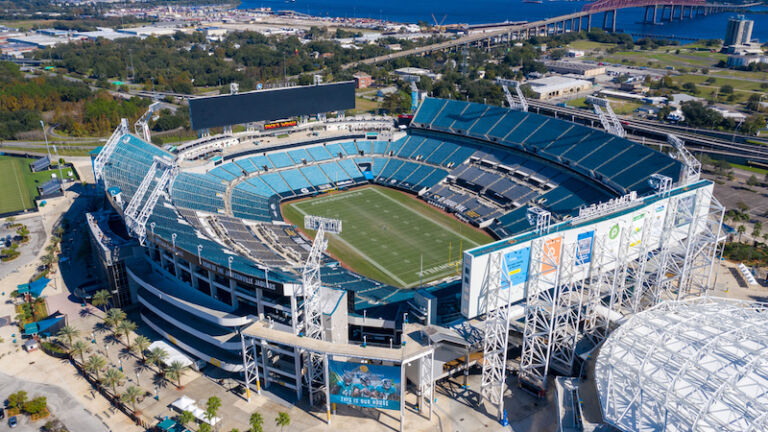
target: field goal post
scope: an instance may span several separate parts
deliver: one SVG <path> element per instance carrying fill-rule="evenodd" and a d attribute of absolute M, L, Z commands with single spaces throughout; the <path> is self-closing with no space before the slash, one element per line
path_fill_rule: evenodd
<path fill-rule="evenodd" d="M 342 221 L 339 219 L 334 219 L 311 215 L 305 215 L 304 222 L 305 229 L 316 231 L 319 231 L 321 227 L 325 233 L 338 234 L 342 232 Z"/>

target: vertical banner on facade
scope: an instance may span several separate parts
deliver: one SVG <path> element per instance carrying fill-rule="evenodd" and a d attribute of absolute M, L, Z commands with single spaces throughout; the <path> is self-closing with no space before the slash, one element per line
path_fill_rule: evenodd
<path fill-rule="evenodd" d="M 521 249 L 511 252 L 505 254 L 502 269 L 503 274 L 501 275 L 501 289 L 505 289 L 509 288 L 511 283 L 512 287 L 522 284 L 526 282 L 530 258 L 530 247 L 526 247 Z"/>
<path fill-rule="evenodd" d="M 590 263 L 591 261 L 592 252 L 594 239 L 594 231 L 590 231 L 588 232 L 582 233 L 577 236 L 577 247 L 576 262 L 575 261 L 576 266 Z"/>
<path fill-rule="evenodd" d="M 562 237 L 558 237 L 547 240 L 544 244 L 543 248 L 542 261 L 543 261 L 541 270 L 542 274 L 548 274 L 555 270 L 555 266 L 559 265 Z"/>
<path fill-rule="evenodd" d="M 365 364 L 329 360 L 329 370 L 330 402 L 363 407 L 396 410 L 400 410 L 400 367 L 392 366 L 369 365 Z"/>

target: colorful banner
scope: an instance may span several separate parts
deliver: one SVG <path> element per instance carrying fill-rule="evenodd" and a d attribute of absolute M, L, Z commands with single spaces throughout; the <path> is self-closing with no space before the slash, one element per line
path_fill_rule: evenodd
<path fill-rule="evenodd" d="M 593 246 L 594 236 L 594 231 L 590 231 L 588 232 L 582 233 L 577 236 L 577 243 L 576 260 L 575 262 L 576 266 L 586 264 L 591 262 L 591 258 Z"/>
<path fill-rule="evenodd" d="M 513 287 L 526 282 L 530 257 L 530 247 L 527 247 L 505 254 L 502 271 L 507 273 L 501 275 L 501 289 L 506 289 L 510 287 L 510 282 Z"/>
<path fill-rule="evenodd" d="M 292 127 L 297 125 L 297 121 L 293 120 L 288 120 L 290 121 L 285 121 L 270 123 L 268 123 L 264 125 L 264 129 L 267 130 L 278 129 L 288 127 Z"/>
<path fill-rule="evenodd" d="M 548 274 L 555 270 L 555 266 L 559 265 L 561 249 L 562 237 L 558 237 L 545 241 L 543 248 L 541 274 Z"/>
<path fill-rule="evenodd" d="M 369 365 L 365 364 L 329 360 L 330 402 L 363 407 L 396 410 L 400 410 L 400 367 L 392 366 Z"/>

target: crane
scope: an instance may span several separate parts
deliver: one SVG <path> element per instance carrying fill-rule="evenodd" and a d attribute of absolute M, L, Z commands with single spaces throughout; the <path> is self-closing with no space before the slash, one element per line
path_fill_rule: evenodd
<path fill-rule="evenodd" d="M 433 12 L 431 15 L 434 22 L 434 31 L 440 33 L 438 32 L 442 32 L 446 29 L 443 25 L 444 22 L 447 17 L 446 13 L 438 24 L 438 22 Z"/>
<path fill-rule="evenodd" d="M 514 109 L 526 112 L 528 111 L 528 104 L 524 97 L 520 87 L 520 83 L 518 81 L 507 79 L 501 78 L 497 78 L 496 83 L 502 86 L 506 99 L 509 105 L 510 109 Z M 517 96 L 519 101 L 515 101 L 509 89 L 509 86 L 514 86 L 515 90 Z"/>

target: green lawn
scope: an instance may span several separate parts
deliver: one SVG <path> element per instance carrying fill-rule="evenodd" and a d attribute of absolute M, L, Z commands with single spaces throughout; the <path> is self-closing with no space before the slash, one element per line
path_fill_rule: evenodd
<path fill-rule="evenodd" d="M 42 184 L 51 179 L 51 174 L 56 172 L 58 176 L 58 171 L 48 171 L 32 173 L 28 165 L 36 159 L 5 156 L 0 156 L 0 213 L 5 213 L 34 208 L 34 200 L 38 195 L 37 186 Z M 70 169 L 64 169 L 65 176 Z"/>
<path fill-rule="evenodd" d="M 490 236 L 465 224 L 402 192 L 382 187 L 372 186 L 353 190 L 330 194 L 306 200 L 297 201 L 283 205 L 283 214 L 288 221 L 303 228 L 303 219 L 306 214 L 342 219 L 343 229 L 341 235 L 330 235 L 329 252 L 347 266 L 360 274 L 397 286 L 409 288 L 418 286 L 420 281 L 420 261 L 423 256 L 424 283 L 444 278 L 457 274 L 461 257 L 460 249 L 465 250 L 493 241 Z"/>

